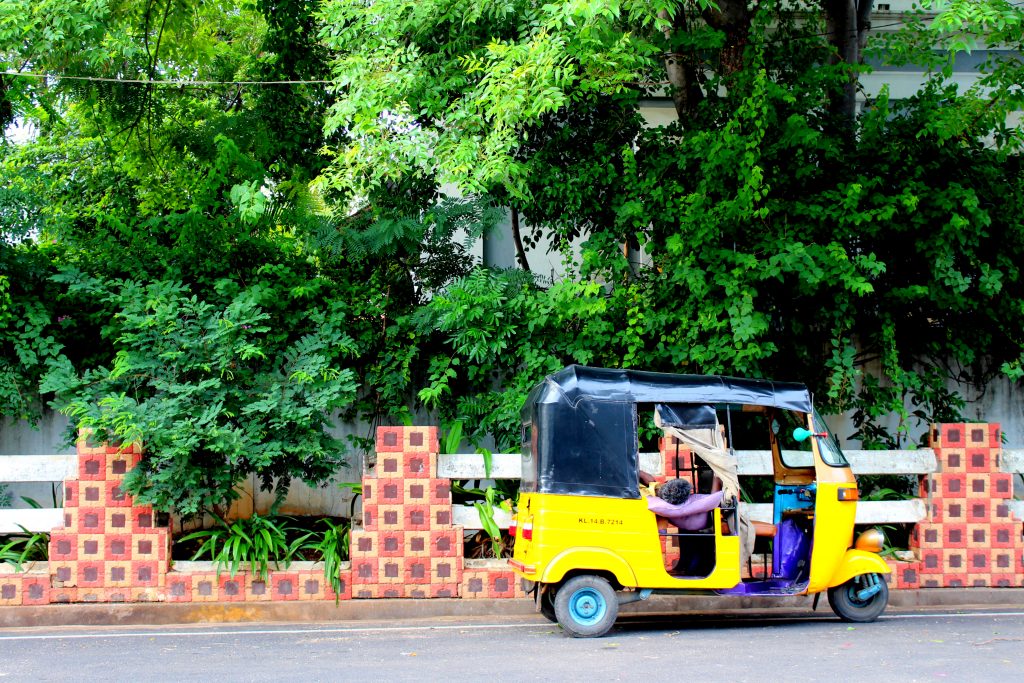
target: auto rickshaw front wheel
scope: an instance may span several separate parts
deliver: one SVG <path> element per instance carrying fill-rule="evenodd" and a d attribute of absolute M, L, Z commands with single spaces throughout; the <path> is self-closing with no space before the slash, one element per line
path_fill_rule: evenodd
<path fill-rule="evenodd" d="M 609 631 L 617 618 L 618 602 L 615 591 L 606 579 L 593 575 L 579 575 L 568 580 L 556 591 L 554 599 L 554 610 L 557 621 L 566 633 L 573 637 L 600 637 Z"/>
<path fill-rule="evenodd" d="M 831 608 L 842 621 L 861 623 L 875 621 L 886 608 L 888 600 L 888 587 L 884 577 L 878 574 L 866 574 L 857 576 L 840 585 L 828 589 L 828 597 Z"/>

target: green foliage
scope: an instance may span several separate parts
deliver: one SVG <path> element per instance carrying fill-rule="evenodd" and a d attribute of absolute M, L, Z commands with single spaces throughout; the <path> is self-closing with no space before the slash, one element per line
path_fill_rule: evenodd
<path fill-rule="evenodd" d="M 350 528 L 350 521 L 335 522 L 325 518 L 319 520 L 322 530 L 314 530 L 304 537 L 300 549 L 313 552 L 323 563 L 324 576 L 335 593 L 337 603 L 342 592 L 341 563 L 348 560 L 349 556 Z"/>
<path fill-rule="evenodd" d="M 254 514 L 251 518 L 228 522 L 218 517 L 216 519 L 218 526 L 193 532 L 181 538 L 178 542 L 200 541 L 200 547 L 191 559 L 195 560 L 206 557 L 214 561 L 218 574 L 226 568 L 233 578 L 240 568 L 247 568 L 250 573 L 264 581 L 268 579 L 269 568 L 272 563 L 275 569 L 289 566 L 295 553 L 308 541 L 309 533 L 289 541 L 289 535 L 294 529 L 289 518 L 272 514 L 265 516 Z"/>
<path fill-rule="evenodd" d="M 145 442 L 146 457 L 126 478 L 123 487 L 140 501 L 188 516 L 225 505 L 237 497 L 236 484 L 251 473 L 259 477 L 262 486 L 283 495 L 294 476 L 315 485 L 324 482 L 342 462 L 342 443 L 325 432 L 332 412 L 353 402 L 357 386 L 351 370 L 338 368 L 340 360 L 353 351 L 353 343 L 344 330 L 345 313 L 337 308 L 315 306 L 287 311 L 286 301 L 299 305 L 308 292 L 269 287 L 267 281 L 244 289 L 228 279 L 217 283 L 218 304 L 199 298 L 181 283 L 161 282 L 145 285 L 130 281 L 104 282 L 71 274 L 76 280 L 70 289 L 94 292 L 117 313 L 107 339 L 117 350 L 111 367 L 88 368 L 79 374 L 68 361 L 54 363 L 42 387 L 59 395 L 54 405 L 71 417 L 74 425 L 98 430 L 97 438 Z"/>
<path fill-rule="evenodd" d="M 13 566 L 16 571 L 22 571 L 23 566 L 26 562 L 45 561 L 48 557 L 50 533 L 30 532 L 23 526 L 19 525 L 24 533 L 8 535 L 0 538 L 0 563 L 7 563 Z"/>

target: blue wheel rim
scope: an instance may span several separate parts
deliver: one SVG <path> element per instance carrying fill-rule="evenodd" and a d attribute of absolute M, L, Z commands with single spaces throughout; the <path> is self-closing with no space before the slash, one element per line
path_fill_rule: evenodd
<path fill-rule="evenodd" d="M 569 601 L 569 611 L 574 621 L 582 625 L 592 625 L 602 620 L 607 612 L 607 604 L 601 593 L 592 588 L 581 588 L 573 593 Z"/>

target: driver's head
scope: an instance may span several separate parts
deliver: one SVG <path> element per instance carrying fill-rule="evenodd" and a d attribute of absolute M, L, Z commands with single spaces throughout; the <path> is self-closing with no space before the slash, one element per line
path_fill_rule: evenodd
<path fill-rule="evenodd" d="M 668 503 L 675 505 L 680 505 L 686 502 L 691 495 L 692 489 L 690 482 L 684 479 L 670 479 L 661 486 L 658 492 L 658 496 Z"/>

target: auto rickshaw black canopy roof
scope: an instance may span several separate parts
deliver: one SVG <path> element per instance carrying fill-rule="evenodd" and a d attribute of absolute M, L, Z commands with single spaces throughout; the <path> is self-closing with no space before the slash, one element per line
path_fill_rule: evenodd
<path fill-rule="evenodd" d="M 771 407 L 807 413 L 812 411 L 811 395 L 805 385 L 717 376 L 688 375 L 590 367 L 573 365 L 547 377 L 530 392 L 522 411 L 524 428 L 522 490 L 548 493 L 639 498 L 637 475 L 638 453 L 636 404 L 644 403 L 686 406 L 731 404 Z"/>

